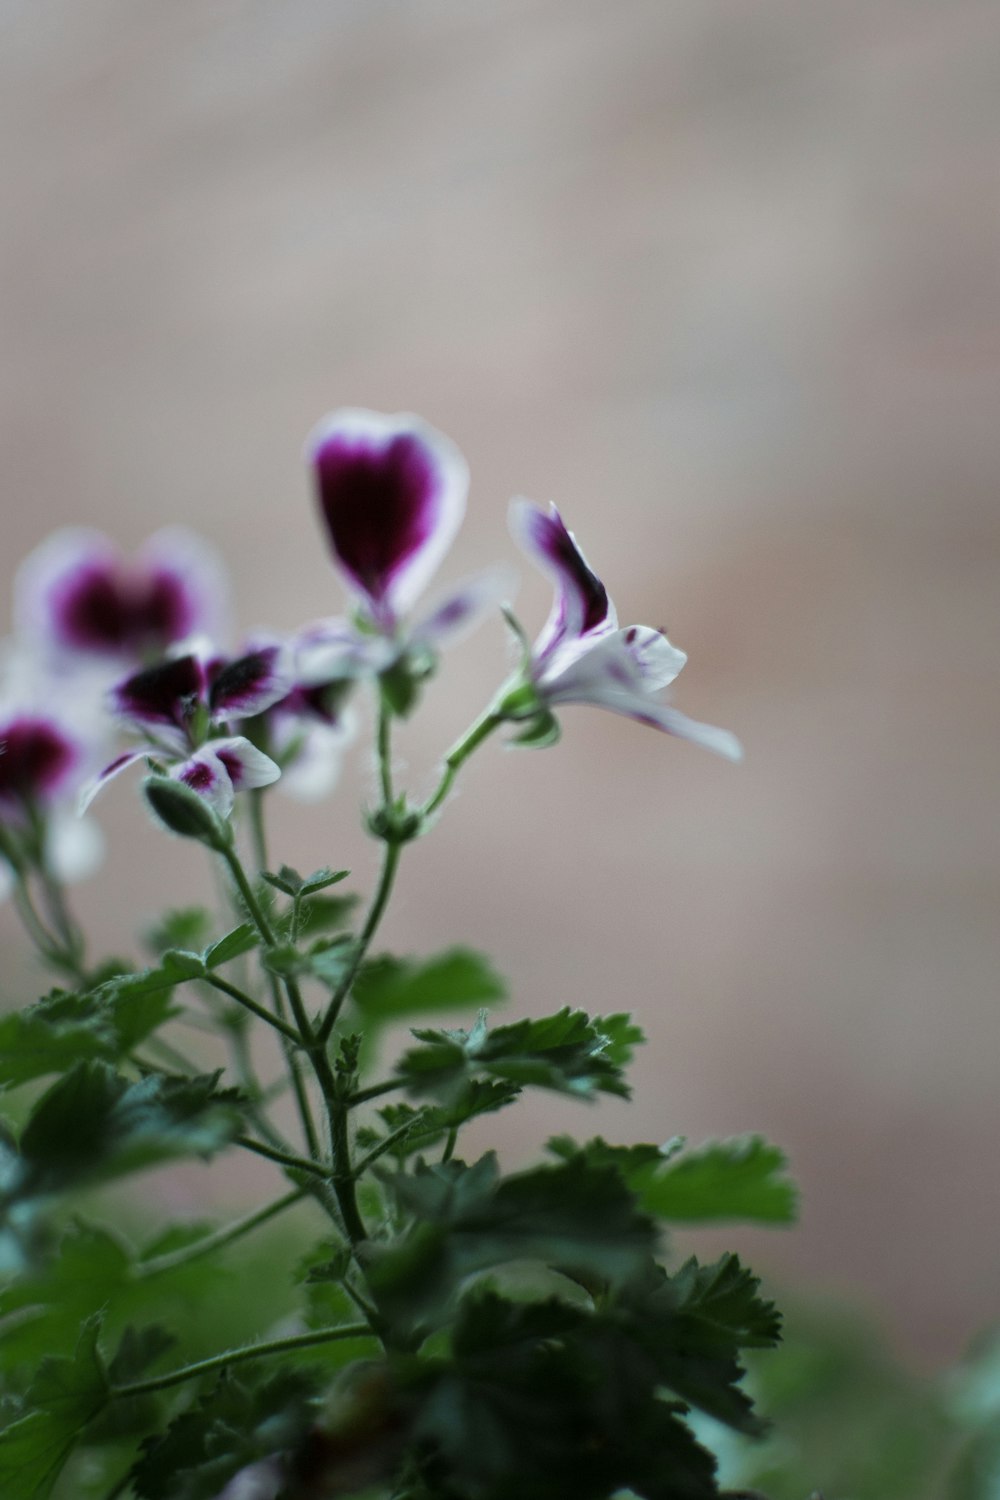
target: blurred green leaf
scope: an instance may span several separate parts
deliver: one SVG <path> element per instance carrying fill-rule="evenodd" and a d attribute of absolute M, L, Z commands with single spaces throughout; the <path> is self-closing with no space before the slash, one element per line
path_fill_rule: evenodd
<path fill-rule="evenodd" d="M 385 1023 L 416 1014 L 454 1009 L 474 1009 L 506 999 L 506 985 L 485 957 L 467 948 L 456 947 L 427 960 L 402 959 L 383 955 L 365 962 L 354 982 L 351 995 L 367 1021 Z"/>

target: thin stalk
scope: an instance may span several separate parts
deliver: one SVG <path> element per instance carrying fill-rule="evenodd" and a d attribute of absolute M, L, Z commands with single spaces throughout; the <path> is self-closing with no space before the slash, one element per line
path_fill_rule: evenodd
<path fill-rule="evenodd" d="M 359 936 L 349 965 L 332 996 L 318 1033 L 320 1039 L 324 1041 L 328 1039 L 339 1016 L 340 1011 L 353 985 L 372 940 L 380 923 L 391 894 L 403 846 L 396 842 L 386 842 L 384 846 L 383 862 L 379 880 L 366 921 Z"/>
<path fill-rule="evenodd" d="M 485 739 L 504 721 L 504 715 L 498 712 L 495 703 L 484 710 L 469 729 L 451 749 L 445 757 L 443 774 L 437 788 L 420 809 L 421 817 L 428 818 L 442 805 L 452 787 L 458 773 L 464 763 Z"/>
<path fill-rule="evenodd" d="M 355 1165 L 354 1172 L 355 1180 L 359 1180 L 371 1165 L 383 1155 L 390 1151 L 397 1142 L 406 1136 L 412 1134 L 419 1138 L 421 1133 L 414 1120 L 410 1120 L 393 1131 L 375 1146 Z"/>
<path fill-rule="evenodd" d="M 277 1149 L 244 1135 L 234 1137 L 233 1143 L 289 1169 L 308 1174 L 317 1178 L 326 1184 L 330 1178 L 329 1169 L 310 1159 Z"/>
<path fill-rule="evenodd" d="M 144 1279 L 175 1270 L 240 1238 L 302 1200 L 308 1191 L 304 1188 L 296 1188 L 270 1204 L 243 1217 L 190 1245 L 176 1251 L 164 1254 L 139 1264 L 136 1268 L 136 1274 L 139 1279 Z"/>
<path fill-rule="evenodd" d="M 272 1013 L 239 988 L 215 973 L 204 975 L 206 982 L 221 993 L 225 994 L 277 1031 L 294 1046 L 303 1046 L 303 1039 L 295 1029 L 276 1015 Z"/>
<path fill-rule="evenodd" d="M 353 1092 L 346 1101 L 349 1108 L 381 1096 L 404 1086 L 404 1079 L 390 1079 Z"/>
<path fill-rule="evenodd" d="M 375 1336 L 367 1322 L 342 1325 L 242 1347 L 201 1360 L 164 1375 L 113 1387 L 109 1390 L 112 1398 L 129 1399 L 157 1392 L 241 1362 L 291 1352 L 340 1340 Z"/>

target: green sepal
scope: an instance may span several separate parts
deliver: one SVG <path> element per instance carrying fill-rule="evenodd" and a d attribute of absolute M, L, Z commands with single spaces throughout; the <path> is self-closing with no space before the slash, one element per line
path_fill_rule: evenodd
<path fill-rule="evenodd" d="M 532 717 L 525 728 L 507 741 L 509 745 L 525 748 L 541 749 L 549 747 L 557 743 L 561 737 L 561 727 L 556 717 L 549 709 L 545 708 Z"/>
<path fill-rule="evenodd" d="M 171 777 L 155 775 L 147 778 L 143 785 L 143 792 L 148 804 L 160 823 L 179 836 L 193 839 L 218 852 L 226 848 L 230 841 L 228 830 L 214 810 L 203 797 Z"/>

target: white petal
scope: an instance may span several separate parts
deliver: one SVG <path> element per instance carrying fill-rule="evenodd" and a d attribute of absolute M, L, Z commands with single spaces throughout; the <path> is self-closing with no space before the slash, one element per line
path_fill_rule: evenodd
<path fill-rule="evenodd" d="M 216 758 L 226 771 L 234 790 L 256 789 L 277 781 L 281 775 L 281 769 L 274 761 L 243 735 L 209 741 L 200 754 L 210 753 Z"/>
<path fill-rule="evenodd" d="M 152 747 L 147 746 L 141 749 L 123 753 L 111 762 L 83 788 L 80 794 L 77 811 L 82 816 L 96 796 L 109 782 L 130 766 L 154 752 Z"/>
<path fill-rule="evenodd" d="M 105 839 L 95 820 L 62 813 L 55 813 L 50 820 L 47 831 L 46 863 L 59 880 L 71 883 L 89 876 L 99 865 L 104 855 Z"/>
<path fill-rule="evenodd" d="M 228 818 L 232 810 L 234 798 L 234 787 L 226 766 L 211 750 L 203 748 L 171 770 L 169 775 L 200 795 L 223 819 Z"/>
<path fill-rule="evenodd" d="M 329 794 L 339 779 L 344 752 L 355 736 L 357 724 L 356 716 L 346 710 L 335 727 L 320 725 L 306 727 L 298 723 L 295 735 L 300 747 L 294 757 L 283 769 L 279 789 L 299 801 L 317 801 Z"/>
<path fill-rule="evenodd" d="M 476 627 L 488 613 L 499 611 L 501 605 L 510 601 L 516 590 L 517 574 L 511 569 L 502 565 L 485 569 L 464 579 L 448 590 L 438 595 L 414 626 L 409 636 L 410 642 L 436 648 L 446 642 L 456 641 Z"/>

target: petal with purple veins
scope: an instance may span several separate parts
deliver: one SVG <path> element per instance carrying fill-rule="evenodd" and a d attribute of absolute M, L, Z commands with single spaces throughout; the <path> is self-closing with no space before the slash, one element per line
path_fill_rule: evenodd
<path fill-rule="evenodd" d="M 544 658 L 563 641 L 587 634 L 613 630 L 617 625 L 617 616 L 603 584 L 588 564 L 572 533 L 567 529 L 554 505 L 547 514 L 526 500 L 512 501 L 509 518 L 510 529 L 516 541 L 542 568 L 555 576 L 556 593 L 551 612 L 535 645 L 536 658 Z"/>
<path fill-rule="evenodd" d="M 307 440 L 306 453 L 314 469 L 320 511 L 334 555 L 381 628 L 390 631 L 426 585 L 453 540 L 464 514 L 469 475 L 465 461 L 453 442 L 418 418 L 408 414 L 388 416 L 368 411 L 347 409 L 332 413 L 318 424 Z"/>
<path fill-rule="evenodd" d="M 511 569 L 500 566 L 483 570 L 466 578 L 434 600 L 410 632 L 410 644 L 423 644 L 435 649 L 448 642 L 456 641 L 473 629 L 489 614 L 511 599 L 516 587 L 516 576 Z"/>
<path fill-rule="evenodd" d="M 153 751 L 152 747 L 148 746 L 142 748 L 122 753 L 106 766 L 82 789 L 78 804 L 78 814 L 82 815 L 100 791 L 113 779 L 130 766 L 141 760 L 146 759 Z"/>
<path fill-rule="evenodd" d="M 268 756 L 243 735 L 210 741 L 204 748 L 204 752 L 212 753 L 224 767 L 235 790 L 255 789 L 271 784 L 281 776 L 280 767 Z"/>
<path fill-rule="evenodd" d="M 228 769 L 220 757 L 207 747 L 204 747 L 189 758 L 171 769 L 169 775 L 202 797 L 224 820 L 231 813 L 234 797 L 234 787 Z"/>

